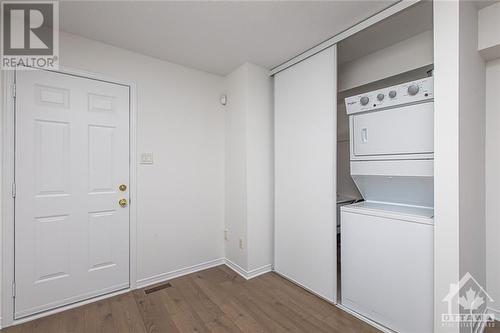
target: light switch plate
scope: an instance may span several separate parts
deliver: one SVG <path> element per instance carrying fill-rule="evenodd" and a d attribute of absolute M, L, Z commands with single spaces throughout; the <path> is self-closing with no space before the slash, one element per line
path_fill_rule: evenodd
<path fill-rule="evenodd" d="M 147 153 L 143 153 L 141 154 L 141 158 L 140 163 L 143 164 L 153 164 L 153 153 L 149 153 L 151 152 Z"/>

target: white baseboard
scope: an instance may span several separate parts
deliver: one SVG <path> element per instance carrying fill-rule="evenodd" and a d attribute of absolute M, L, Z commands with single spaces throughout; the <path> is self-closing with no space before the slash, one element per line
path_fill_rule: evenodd
<path fill-rule="evenodd" d="M 217 259 L 194 265 L 169 272 L 158 274 L 147 278 L 141 279 L 137 281 L 137 289 L 143 288 L 151 285 L 167 281 L 168 280 L 185 275 L 193 273 L 210 268 L 221 265 L 225 264 L 225 260 L 226 259 L 222 258 Z"/>
<path fill-rule="evenodd" d="M 235 263 L 230 260 L 226 258 L 225 261 L 225 265 L 227 266 L 237 273 L 242 277 L 246 279 L 247 279 L 246 274 L 246 270 L 245 270 Z"/>
<path fill-rule="evenodd" d="M 155 284 L 163 282 L 182 276 L 224 264 L 247 280 L 272 271 L 272 265 L 270 264 L 248 271 L 245 270 L 238 265 L 226 258 L 218 258 L 220 259 L 213 260 L 173 271 L 152 276 L 147 278 L 141 279 L 137 281 L 137 289 L 143 288 Z"/>
<path fill-rule="evenodd" d="M 248 271 L 248 279 L 251 279 L 269 272 L 273 272 L 273 268 L 271 264 L 269 264 L 258 268 Z"/>
<path fill-rule="evenodd" d="M 247 280 L 254 278 L 261 275 L 272 271 L 272 266 L 271 264 L 267 265 L 248 271 L 244 269 L 235 263 L 230 260 L 226 258 L 225 260 L 225 264 L 230 268 L 237 273 L 242 277 Z"/>

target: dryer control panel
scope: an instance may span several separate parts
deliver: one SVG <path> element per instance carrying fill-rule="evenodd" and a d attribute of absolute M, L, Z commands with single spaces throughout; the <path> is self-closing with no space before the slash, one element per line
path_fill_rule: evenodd
<path fill-rule="evenodd" d="M 347 113 L 349 115 L 357 113 L 389 108 L 398 107 L 403 105 L 416 103 L 433 99 L 433 77 L 429 77 L 423 79 L 417 80 L 402 84 L 373 91 L 358 95 L 346 98 L 345 101 Z"/>

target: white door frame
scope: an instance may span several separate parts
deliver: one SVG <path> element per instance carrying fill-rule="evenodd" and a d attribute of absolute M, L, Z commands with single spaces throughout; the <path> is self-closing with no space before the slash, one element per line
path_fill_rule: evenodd
<path fill-rule="evenodd" d="M 15 214 L 14 199 L 12 195 L 12 187 L 14 182 L 15 166 L 14 162 L 15 146 L 15 112 L 14 95 L 15 71 L 4 71 L 3 86 L 3 102 L 1 114 L 1 129 L 3 134 L 0 138 L 0 146 L 2 150 L 1 179 L 1 235 L 2 245 L 1 250 L 1 313 L 0 322 L 1 328 L 28 321 L 54 313 L 59 312 L 101 299 L 132 290 L 136 288 L 137 274 L 137 217 L 137 172 L 136 168 L 137 148 L 137 90 L 134 82 L 120 80 L 103 75 L 60 66 L 59 70 L 54 72 L 102 81 L 123 85 L 129 87 L 129 113 L 130 161 L 129 165 L 130 179 L 130 188 L 129 249 L 129 274 L 130 288 L 57 308 L 38 314 L 26 317 L 18 320 L 14 320 L 14 304 L 13 300 L 14 290 L 15 259 L 14 254 L 14 218 Z"/>

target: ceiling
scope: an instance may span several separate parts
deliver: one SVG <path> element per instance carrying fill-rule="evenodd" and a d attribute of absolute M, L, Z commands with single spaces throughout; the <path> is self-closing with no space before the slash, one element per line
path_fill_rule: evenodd
<path fill-rule="evenodd" d="M 62 30 L 74 34 L 154 57 L 219 75 L 226 75 L 243 63 L 247 61 L 270 69 L 278 65 L 393 4 L 394 0 L 350 1 L 248 1 L 244 2 L 230 1 L 174 1 L 170 2 L 154 1 L 60 1 L 60 24 Z"/>

